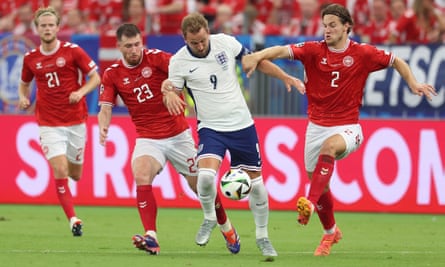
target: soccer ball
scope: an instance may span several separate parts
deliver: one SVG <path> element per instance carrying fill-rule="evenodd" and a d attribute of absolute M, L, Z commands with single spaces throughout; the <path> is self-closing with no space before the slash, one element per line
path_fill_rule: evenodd
<path fill-rule="evenodd" d="M 220 186 L 221 190 L 225 197 L 234 200 L 240 200 L 246 197 L 249 193 L 251 189 L 251 181 L 249 175 L 244 171 L 240 169 L 231 169 L 225 173 L 222 177 L 220 182 Z"/>

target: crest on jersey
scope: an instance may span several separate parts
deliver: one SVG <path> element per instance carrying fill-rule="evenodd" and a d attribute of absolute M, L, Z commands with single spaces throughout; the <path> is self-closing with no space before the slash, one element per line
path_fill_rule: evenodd
<path fill-rule="evenodd" d="M 304 46 L 304 42 L 299 42 L 301 43 L 294 44 L 295 47 L 300 48 Z"/>
<path fill-rule="evenodd" d="M 150 67 L 146 67 L 142 69 L 141 74 L 144 78 L 149 78 L 152 74 L 152 69 Z"/>
<path fill-rule="evenodd" d="M 345 56 L 343 59 L 343 65 L 347 67 L 349 67 L 353 65 L 354 61 L 352 57 L 350 56 Z"/>
<path fill-rule="evenodd" d="M 64 67 L 66 63 L 66 60 L 62 57 L 60 57 L 56 59 L 56 65 L 59 67 Z"/>
<path fill-rule="evenodd" d="M 217 63 L 223 67 L 223 69 L 227 69 L 228 67 L 228 57 L 226 53 L 224 52 L 226 51 L 221 51 L 223 52 L 217 53 L 215 56 L 215 60 L 216 58 Z"/>

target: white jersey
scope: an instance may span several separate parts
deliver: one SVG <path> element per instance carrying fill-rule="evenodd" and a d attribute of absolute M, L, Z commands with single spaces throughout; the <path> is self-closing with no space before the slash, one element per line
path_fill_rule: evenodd
<path fill-rule="evenodd" d="M 241 90 L 236 71 L 236 59 L 244 50 L 242 44 L 233 37 L 225 34 L 210 35 L 210 51 L 206 58 L 199 58 L 192 55 L 186 46 L 183 47 L 171 58 L 169 66 L 169 78 L 177 88 L 182 88 L 186 87 L 190 92 L 195 103 L 195 107 L 198 121 L 198 130 L 205 127 L 217 131 L 234 131 L 243 129 L 253 124 L 253 120 Z"/>

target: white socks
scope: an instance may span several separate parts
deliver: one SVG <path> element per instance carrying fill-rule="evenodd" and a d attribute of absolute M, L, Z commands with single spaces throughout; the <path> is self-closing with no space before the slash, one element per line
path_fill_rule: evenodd
<path fill-rule="evenodd" d="M 263 181 L 262 176 L 260 176 L 251 180 L 252 184 L 252 188 L 249 197 L 249 206 L 254 218 L 255 226 L 256 224 L 256 239 L 263 238 L 268 238 L 268 221 L 269 211 L 268 194 L 264 185 Z"/>
<path fill-rule="evenodd" d="M 198 195 L 202 208 L 204 214 L 204 218 L 210 220 L 215 221 L 217 220 L 215 208 L 216 189 L 215 184 L 216 171 L 212 169 L 204 168 L 200 168 L 198 171 L 198 178 L 197 187 Z"/>

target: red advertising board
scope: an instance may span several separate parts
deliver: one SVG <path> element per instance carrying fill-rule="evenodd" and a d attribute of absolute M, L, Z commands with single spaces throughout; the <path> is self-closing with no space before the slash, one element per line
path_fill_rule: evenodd
<path fill-rule="evenodd" d="M 442 136 L 445 132 L 445 122 L 437 120 L 361 120 L 365 138 L 362 147 L 345 159 L 338 161 L 331 181 L 331 189 L 336 201 L 336 210 L 347 211 L 371 211 L 425 213 L 445 213 L 445 140 Z M 135 204 L 135 186 L 131 174 L 130 161 L 135 135 L 131 120 L 126 116 L 114 117 L 106 147 L 100 146 L 97 119 L 93 116 L 88 121 L 88 141 L 86 149 L 84 173 L 80 182 L 71 184 L 76 205 L 98 205 L 131 206 Z M 40 150 L 38 133 L 38 129 L 33 116 L 18 116 L 0 116 L 2 131 L 0 161 L 2 165 L 2 181 L 0 187 L 0 203 L 57 204 L 51 169 Z M 308 188 L 308 181 L 304 168 L 303 155 L 306 120 L 293 118 L 257 118 L 256 123 L 260 139 L 260 146 L 264 165 L 263 176 L 269 195 L 271 209 L 282 210 L 294 210 L 297 198 L 305 193 Z M 159 207 L 199 207 L 199 203 L 185 180 L 168 164 L 155 180 L 154 187 Z M 235 201 L 224 199 L 225 206 L 229 208 L 248 208 L 246 201 Z M 227 156 L 223 163 L 221 173 L 227 170 L 229 164 Z M 190 126 L 194 127 L 196 122 L 190 118 Z"/>

